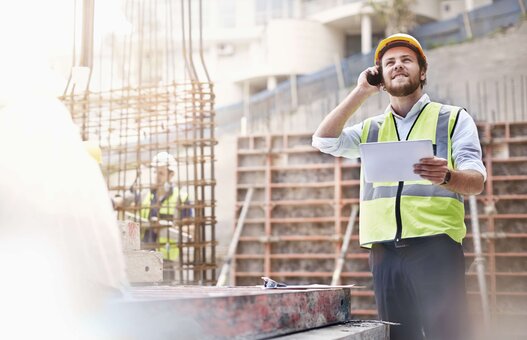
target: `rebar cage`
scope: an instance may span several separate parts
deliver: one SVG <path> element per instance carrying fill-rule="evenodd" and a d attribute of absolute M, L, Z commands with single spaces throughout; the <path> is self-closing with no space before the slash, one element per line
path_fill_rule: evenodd
<path fill-rule="evenodd" d="M 201 43 L 201 1 L 183 0 L 172 6 L 172 2 L 127 0 L 123 2 L 123 13 L 130 24 L 131 30 L 123 36 L 112 34 L 95 41 L 96 48 L 82 50 L 93 50 L 94 58 L 80 57 L 91 62 L 86 67 L 89 71 L 87 86 L 81 90 L 74 72 L 61 99 L 70 111 L 74 121 L 79 127 L 82 139 L 97 143 L 103 152 L 101 168 L 106 179 L 111 198 L 119 220 L 135 220 L 141 226 L 141 248 L 160 251 L 164 255 L 163 277 L 164 283 L 187 284 L 213 284 L 216 276 L 215 201 L 214 147 L 217 143 L 214 136 L 214 92 L 203 58 Z M 157 164 L 152 163 L 157 154 L 162 152 L 170 154 L 170 174 L 161 185 L 156 182 Z M 199 52 L 192 47 L 192 8 L 199 5 Z M 197 72 L 192 58 L 192 54 L 199 54 L 201 73 Z M 86 27 L 85 19 L 91 17 L 83 12 L 83 33 Z M 158 190 L 165 193 L 153 199 Z M 97 16 L 92 7 L 92 19 Z"/>

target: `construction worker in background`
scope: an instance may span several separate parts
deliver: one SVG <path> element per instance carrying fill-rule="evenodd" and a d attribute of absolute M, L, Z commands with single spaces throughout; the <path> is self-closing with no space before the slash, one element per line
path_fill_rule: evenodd
<path fill-rule="evenodd" d="M 181 191 L 172 184 L 176 169 L 176 162 L 173 156 L 167 152 L 160 152 L 154 156 L 150 165 L 154 170 L 155 181 L 148 194 L 143 198 L 140 211 L 141 217 L 155 223 L 157 221 L 166 221 L 171 227 L 174 219 L 179 219 L 191 217 L 191 212 L 189 208 L 182 208 L 182 205 L 189 205 L 188 193 Z M 162 253 L 165 259 L 175 261 L 178 257 L 178 249 L 175 237 L 169 237 L 170 233 L 170 228 L 160 230 L 153 228 L 148 228 L 144 231 L 143 238 L 143 242 L 150 243 L 158 242 L 160 246 L 158 250 Z"/>
<path fill-rule="evenodd" d="M 178 260 L 179 253 L 178 246 L 178 230 L 174 228 L 174 221 L 192 217 L 192 210 L 188 207 L 190 203 L 189 198 L 187 193 L 174 186 L 173 181 L 177 167 L 176 160 L 170 153 L 163 151 L 155 155 L 151 161 L 150 166 L 153 171 L 153 182 L 147 192 L 142 192 L 136 188 L 132 188 L 124 194 L 124 198 L 117 196 L 113 198 L 114 208 L 120 210 L 127 210 L 134 206 L 139 215 L 143 226 L 141 235 L 143 243 L 159 245 L 155 249 L 162 253 L 165 260 L 174 261 Z"/>
<path fill-rule="evenodd" d="M 360 226 L 360 246 L 370 249 L 370 262 L 379 317 L 383 320 L 401 324 L 390 328 L 391 340 L 432 339 L 468 339 L 464 254 L 461 244 L 465 234 L 463 195 L 475 195 L 481 193 L 486 176 L 486 170 L 481 159 L 482 152 L 475 123 L 469 114 L 462 108 L 432 102 L 422 89 L 426 82 L 427 58 L 420 44 L 412 35 L 396 34 L 381 41 L 376 49 L 374 59 L 375 65 L 363 71 L 359 76 L 357 85 L 345 99 L 323 119 L 313 137 L 313 146 L 324 152 L 338 157 L 359 158 L 359 143 L 430 139 L 435 145 L 435 157 L 421 159 L 413 169 L 423 180 L 410 182 L 384 182 L 366 183 L 363 175 L 361 181 Z M 383 89 L 389 94 L 390 103 L 384 113 L 352 126 L 344 128 L 347 121 L 370 96 Z M 368 79 L 380 76 L 380 84 Z"/>

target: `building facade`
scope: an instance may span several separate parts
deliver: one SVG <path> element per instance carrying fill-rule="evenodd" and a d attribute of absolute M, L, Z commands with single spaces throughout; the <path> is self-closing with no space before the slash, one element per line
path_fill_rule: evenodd
<path fill-rule="evenodd" d="M 378 8 L 386 8 L 393 4 L 394 0 L 372 2 L 368 0 L 206 0 L 203 4 L 205 11 L 204 34 L 205 56 L 212 79 L 215 83 L 217 105 L 221 106 L 241 101 L 260 91 L 273 89 L 281 82 L 296 76 L 311 73 L 337 62 L 342 58 L 359 53 L 368 54 L 385 34 L 386 24 Z M 463 12 L 491 3 L 492 0 L 415 0 L 409 4 L 417 25 L 453 17 Z"/>

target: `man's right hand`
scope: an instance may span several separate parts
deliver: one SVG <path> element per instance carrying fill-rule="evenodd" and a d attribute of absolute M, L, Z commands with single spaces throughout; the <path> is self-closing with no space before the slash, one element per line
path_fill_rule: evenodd
<path fill-rule="evenodd" d="M 367 73 L 369 72 L 374 75 L 376 75 L 380 72 L 378 66 L 374 66 L 366 69 L 359 75 L 357 82 L 357 86 L 360 90 L 361 92 L 365 93 L 369 96 L 376 93 L 380 92 L 381 85 L 380 84 L 376 86 L 370 85 L 368 81 L 367 80 Z"/>
<path fill-rule="evenodd" d="M 370 96 L 379 92 L 380 90 L 380 86 L 373 86 L 369 84 L 366 77 L 366 73 L 370 71 L 376 74 L 378 73 L 377 67 L 370 67 L 362 72 L 358 78 L 357 85 L 346 97 L 343 101 L 326 116 L 317 129 L 314 134 L 315 137 L 330 138 L 336 138 L 340 136 L 347 121 L 353 113 L 357 111 L 364 101 L 366 101 Z"/>

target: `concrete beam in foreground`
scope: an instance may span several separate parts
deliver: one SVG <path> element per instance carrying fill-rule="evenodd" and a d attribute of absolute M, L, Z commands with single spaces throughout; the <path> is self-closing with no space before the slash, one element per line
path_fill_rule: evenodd
<path fill-rule="evenodd" d="M 134 287 L 129 298 L 113 303 L 108 307 L 101 326 L 114 337 L 144 339 L 262 339 L 345 322 L 351 319 L 350 310 L 351 293 L 349 288 L 314 289 L 304 290 L 283 290 L 263 289 L 259 287 L 177 287 L 162 286 L 157 287 Z"/>

